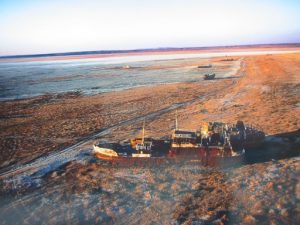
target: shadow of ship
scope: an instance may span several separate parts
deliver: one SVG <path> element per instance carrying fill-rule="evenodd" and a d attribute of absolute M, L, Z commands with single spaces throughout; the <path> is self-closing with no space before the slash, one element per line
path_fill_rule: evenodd
<path fill-rule="evenodd" d="M 280 133 L 273 135 L 267 136 L 261 146 L 254 148 L 250 148 L 246 150 L 245 161 L 246 164 L 260 163 L 274 160 L 278 160 L 283 159 L 299 156 L 300 154 L 300 129 L 294 131 L 285 133 Z"/>

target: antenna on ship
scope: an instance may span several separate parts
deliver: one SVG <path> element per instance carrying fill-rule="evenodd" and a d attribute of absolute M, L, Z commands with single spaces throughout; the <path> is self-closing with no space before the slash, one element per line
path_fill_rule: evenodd
<path fill-rule="evenodd" d="M 178 119 L 177 110 L 176 110 L 175 123 L 175 130 L 178 130 Z"/>
<path fill-rule="evenodd" d="M 144 118 L 143 125 L 142 138 L 142 144 L 144 144 L 145 128 L 145 120 Z"/>

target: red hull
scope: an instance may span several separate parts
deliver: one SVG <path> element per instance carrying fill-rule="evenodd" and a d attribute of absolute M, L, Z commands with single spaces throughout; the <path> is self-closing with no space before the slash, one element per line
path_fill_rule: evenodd
<path fill-rule="evenodd" d="M 96 157 L 102 160 L 108 161 L 112 163 L 113 164 L 117 164 L 136 165 L 158 165 L 167 161 L 167 158 L 165 157 L 133 157 L 129 156 L 129 157 L 124 156 L 112 157 L 104 155 L 100 153 L 96 153 Z"/>
<path fill-rule="evenodd" d="M 232 153 L 230 149 L 226 149 L 218 147 L 211 147 L 207 148 L 203 147 L 192 148 L 188 148 L 172 147 L 169 152 L 168 157 L 177 158 L 188 159 L 192 159 L 199 160 L 200 163 L 204 165 L 213 166 L 230 165 L 241 164 L 244 160 L 244 154 L 236 155 L 232 155 Z"/>
<path fill-rule="evenodd" d="M 112 164 L 137 165 L 159 165 L 163 163 L 179 163 L 187 161 L 195 162 L 205 166 L 227 166 L 238 165 L 244 162 L 244 154 L 233 156 L 227 151 L 222 152 L 222 156 L 220 153 L 220 149 L 216 148 L 211 148 L 208 150 L 204 148 L 171 148 L 167 156 L 159 157 L 139 158 L 141 157 L 124 157 L 126 156 L 112 157 L 97 153 L 96 155 L 99 159 L 111 162 Z"/>

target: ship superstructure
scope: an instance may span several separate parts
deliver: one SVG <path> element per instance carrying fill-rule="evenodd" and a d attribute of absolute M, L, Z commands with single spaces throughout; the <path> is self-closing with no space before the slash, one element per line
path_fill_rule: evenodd
<path fill-rule="evenodd" d="M 178 120 L 176 114 L 175 127 L 172 133 L 171 140 L 171 147 L 168 155 L 169 157 L 200 158 L 203 163 L 208 164 L 215 163 L 216 160 L 218 160 L 230 157 L 240 160 L 245 153 L 243 148 L 239 149 L 234 149 L 230 141 L 230 133 L 227 125 L 223 123 L 213 122 L 215 123 L 203 123 L 199 131 L 193 130 L 186 130 L 178 128 Z"/>
<path fill-rule="evenodd" d="M 145 122 L 144 120 L 143 126 L 141 142 L 140 143 L 136 143 L 135 148 L 136 152 L 132 154 L 132 157 L 151 157 L 152 148 L 153 144 L 153 141 L 150 139 L 149 138 L 146 142 L 145 139 Z"/>

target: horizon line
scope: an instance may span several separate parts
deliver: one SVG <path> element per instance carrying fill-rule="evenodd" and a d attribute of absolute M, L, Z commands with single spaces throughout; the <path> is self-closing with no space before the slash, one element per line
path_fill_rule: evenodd
<path fill-rule="evenodd" d="M 120 50 L 122 49 L 116 50 L 118 49 L 112 50 L 101 50 L 79 51 L 62 52 L 46 53 L 29 54 L 11 55 L 0 55 L 0 59 L 21 58 L 45 57 L 58 56 L 86 55 L 101 54 L 114 54 L 121 53 L 150 52 L 161 51 L 161 52 L 165 51 L 166 52 L 174 50 L 202 50 L 207 49 L 228 48 L 246 47 L 263 46 L 284 46 L 295 45 L 300 48 L 300 42 L 298 43 L 273 43 L 269 44 L 265 43 L 261 44 L 254 44 L 232 45 L 219 45 L 213 46 L 191 47 L 167 47 L 145 48 L 136 49 Z"/>

